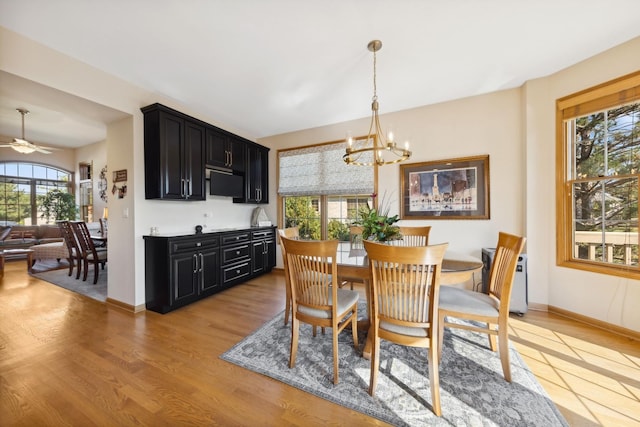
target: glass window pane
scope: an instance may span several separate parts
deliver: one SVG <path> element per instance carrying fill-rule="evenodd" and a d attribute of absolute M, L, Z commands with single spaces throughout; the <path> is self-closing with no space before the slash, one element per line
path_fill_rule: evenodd
<path fill-rule="evenodd" d="M 575 121 L 575 157 L 577 178 L 602 176 L 604 172 L 603 166 L 604 162 L 605 141 L 604 136 L 604 113 L 598 113 L 578 118 Z"/>
<path fill-rule="evenodd" d="M 18 176 L 18 164 L 16 163 L 5 163 L 5 172 L 6 176 Z"/>
<path fill-rule="evenodd" d="M 35 178 L 46 178 L 47 176 L 47 168 L 41 165 L 33 165 L 33 173 L 32 177 Z"/>
<path fill-rule="evenodd" d="M 319 196 L 299 196 L 295 197 L 288 197 L 284 198 L 284 218 L 285 228 L 295 226 L 299 226 L 299 233 L 302 238 L 317 240 L 321 240 L 321 227 L 320 200 Z"/>

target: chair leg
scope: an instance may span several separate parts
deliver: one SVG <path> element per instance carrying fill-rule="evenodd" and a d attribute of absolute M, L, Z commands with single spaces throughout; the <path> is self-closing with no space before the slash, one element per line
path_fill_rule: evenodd
<path fill-rule="evenodd" d="M 438 363 L 440 363 L 442 358 L 443 339 L 444 337 L 445 315 L 443 314 L 438 314 Z"/>
<path fill-rule="evenodd" d="M 333 332 L 332 330 L 333 353 L 333 363 L 334 379 L 333 383 L 337 385 L 339 381 L 338 374 L 339 361 L 338 356 L 338 329 L 337 320 L 333 319 L 335 324 L 332 326 Z"/>
<path fill-rule="evenodd" d="M 351 317 L 352 322 L 352 326 L 351 326 L 354 345 L 354 346 L 357 351 L 359 347 L 358 335 L 357 326 L 357 304 L 356 306 L 352 312 L 352 319 Z"/>
<path fill-rule="evenodd" d="M 95 285 L 97 282 L 99 271 L 98 264 L 94 264 L 94 277 L 93 284 Z M 104 265 L 103 263 L 103 267 L 104 269 Z"/>
<path fill-rule="evenodd" d="M 286 305 L 285 310 L 284 325 L 287 325 L 289 320 L 289 316 L 291 311 L 291 295 L 290 291 L 289 286 L 285 286 L 285 291 Z"/>
<path fill-rule="evenodd" d="M 428 350 L 429 377 L 431 388 L 433 407 L 433 411 L 436 416 L 440 417 L 441 415 L 440 394 L 439 385 L 438 348 L 436 348 L 438 339 L 437 337 L 431 340 L 431 345 Z"/>
<path fill-rule="evenodd" d="M 510 357 L 509 352 L 508 329 L 506 325 L 501 325 L 498 331 L 499 337 L 499 354 L 501 361 L 504 377 L 507 382 L 511 382 Z"/>
<path fill-rule="evenodd" d="M 82 259 L 78 257 L 76 260 L 76 264 L 77 270 L 76 275 L 76 279 L 77 281 L 80 277 L 80 273 L 81 275 L 83 261 Z"/>
<path fill-rule="evenodd" d="M 74 259 L 70 257 L 70 258 L 67 259 L 69 264 L 69 269 L 68 276 L 72 276 L 74 265 Z"/>
<path fill-rule="evenodd" d="M 488 333 L 489 345 L 490 349 L 495 352 L 497 349 L 496 337 L 493 333 Z M 495 325 L 487 323 L 487 328 L 489 331 L 494 330 L 494 326 Z"/>
<path fill-rule="evenodd" d="M 292 337 L 291 342 L 290 355 L 289 368 L 293 368 L 295 366 L 295 362 L 297 354 L 298 343 L 299 335 L 299 320 L 294 316 L 292 316 Z"/>
<path fill-rule="evenodd" d="M 379 366 L 380 340 L 375 331 L 374 332 L 373 337 L 370 338 L 372 342 L 372 346 L 370 360 L 370 377 L 369 394 L 374 397 L 375 391 L 377 385 L 377 381 Z"/>
<path fill-rule="evenodd" d="M 86 281 L 88 274 L 88 262 L 85 258 L 84 268 L 83 277 L 83 281 Z"/>

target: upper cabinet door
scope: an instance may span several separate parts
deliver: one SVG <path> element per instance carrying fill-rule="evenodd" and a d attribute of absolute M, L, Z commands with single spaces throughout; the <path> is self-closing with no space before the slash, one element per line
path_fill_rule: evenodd
<path fill-rule="evenodd" d="M 206 165 L 209 167 L 222 168 L 242 173 L 245 169 L 245 142 L 226 132 L 213 127 L 206 129 Z"/>
<path fill-rule="evenodd" d="M 251 145 L 247 147 L 247 168 L 245 176 L 245 184 L 246 192 L 244 202 L 249 203 L 261 203 L 265 204 L 269 202 L 268 169 L 268 149 L 258 145 Z M 239 200 L 234 199 L 234 202 L 238 202 Z"/>
<path fill-rule="evenodd" d="M 186 180 L 185 187 L 185 194 L 187 199 L 198 200 L 205 200 L 206 198 L 205 152 L 205 131 L 204 127 L 190 122 L 186 122 L 185 127 L 185 135 L 184 158 L 185 159 L 184 174 Z"/>
<path fill-rule="evenodd" d="M 205 167 L 204 163 L 205 147 L 205 134 L 204 127 L 195 120 L 190 120 L 181 114 L 158 104 L 154 104 L 142 109 L 144 116 L 145 173 L 145 198 L 150 199 L 175 200 L 206 200 L 205 183 Z"/>

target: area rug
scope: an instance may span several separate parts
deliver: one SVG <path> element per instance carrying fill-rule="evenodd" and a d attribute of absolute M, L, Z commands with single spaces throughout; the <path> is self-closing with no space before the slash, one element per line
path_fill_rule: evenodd
<path fill-rule="evenodd" d="M 34 271 L 33 276 L 37 278 L 51 283 L 58 286 L 103 302 L 107 300 L 107 286 L 108 268 L 106 265 L 104 270 L 100 270 L 97 283 L 93 285 L 93 267 L 89 268 L 87 280 L 83 282 L 81 274 L 79 279 L 75 279 L 75 269 L 72 276 L 68 276 L 68 268 L 52 270 L 36 273 Z"/>
<path fill-rule="evenodd" d="M 290 327 L 283 324 L 284 312 L 268 322 L 222 355 L 222 359 L 277 380 L 335 403 L 397 426 L 568 426 L 562 416 L 515 349 L 511 348 L 512 383 L 504 381 L 499 355 L 489 350 L 486 336 L 463 330 L 446 331 L 440 368 L 440 384 L 442 417 L 436 417 L 431 410 L 431 398 L 426 350 L 400 346 L 382 340 L 380 370 L 375 398 L 368 394 L 370 364 L 353 346 L 350 331 L 344 331 L 339 337 L 339 384 L 333 385 L 333 376 L 331 331 L 312 337 L 311 327 L 301 323 L 298 353 L 295 368 L 289 369 L 288 365 L 291 334 Z"/>

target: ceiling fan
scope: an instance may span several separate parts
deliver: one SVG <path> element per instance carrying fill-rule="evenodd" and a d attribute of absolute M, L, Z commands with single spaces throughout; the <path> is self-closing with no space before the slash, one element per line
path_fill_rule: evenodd
<path fill-rule="evenodd" d="M 35 151 L 46 154 L 51 154 L 53 150 L 57 150 L 56 148 L 36 145 L 30 142 L 25 139 L 24 124 L 24 115 L 29 114 L 29 110 L 20 108 L 15 109 L 22 115 L 22 138 L 13 138 L 13 141 L 6 144 L 0 145 L 1 148 L 11 148 L 20 153 L 27 154 L 33 153 Z"/>

